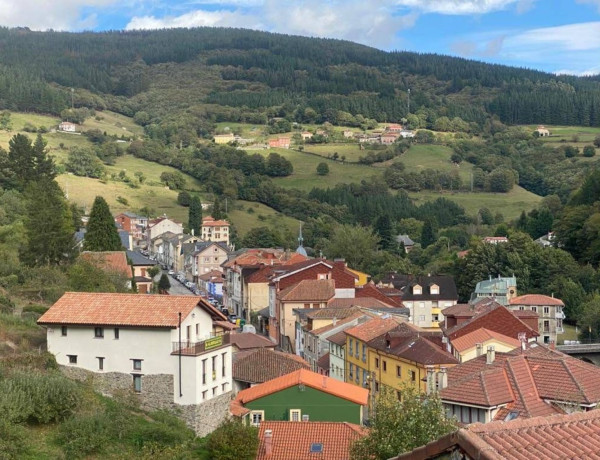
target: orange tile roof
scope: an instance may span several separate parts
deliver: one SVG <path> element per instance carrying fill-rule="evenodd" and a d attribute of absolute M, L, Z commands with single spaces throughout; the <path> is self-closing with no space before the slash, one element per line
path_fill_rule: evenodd
<path fill-rule="evenodd" d="M 476 346 L 476 344 L 485 342 L 494 339 L 498 341 L 517 348 L 520 347 L 520 342 L 518 339 L 506 336 L 497 332 L 489 330 L 485 328 L 481 328 L 477 330 L 455 339 L 451 341 L 453 348 L 460 352 L 467 350 Z"/>
<path fill-rule="evenodd" d="M 548 460 L 600 459 L 600 410 L 562 415 L 557 415 L 514 420 L 509 422 L 475 423 L 407 453 L 402 454 L 390 460 L 422 460 L 434 458 L 457 448 L 469 458 L 476 458 L 482 460 L 529 460 L 533 459 Z"/>
<path fill-rule="evenodd" d="M 227 226 L 231 225 L 227 221 L 223 220 L 216 220 L 211 216 L 207 216 L 202 219 L 202 226 Z"/>
<path fill-rule="evenodd" d="M 384 319 L 378 318 L 374 318 L 366 322 L 346 330 L 346 335 L 356 338 L 364 342 L 367 342 L 388 332 L 397 327 L 400 322 L 394 318 L 388 318 Z"/>
<path fill-rule="evenodd" d="M 317 280 L 312 279 L 308 280 L 304 280 L 279 292 L 277 296 L 281 301 L 286 302 L 319 301 L 327 302 L 335 296 L 335 282 L 332 280 Z"/>
<path fill-rule="evenodd" d="M 272 380 L 300 369 L 309 369 L 308 363 L 299 356 L 288 353 L 286 353 L 263 348 L 245 354 L 239 359 L 234 359 L 233 368 L 233 379 L 245 382 L 256 383 L 262 383 Z"/>
<path fill-rule="evenodd" d="M 259 446 L 256 458 L 258 460 L 308 460 L 350 460 L 350 450 L 352 443 L 366 435 L 367 431 L 361 426 L 345 422 L 297 422 L 275 421 L 265 421 L 260 424 L 259 433 Z M 266 453 L 265 430 L 270 430 L 272 435 L 271 441 L 271 453 Z M 316 443 L 322 444 L 322 453 L 311 453 L 311 446 Z"/>
<path fill-rule="evenodd" d="M 543 306 L 565 306 L 561 299 L 539 294 L 528 294 L 517 297 L 511 299 L 510 302 L 511 305 L 520 305 Z"/>
<path fill-rule="evenodd" d="M 266 337 L 258 334 L 252 333 L 242 332 L 244 333 L 235 333 L 231 334 L 230 339 L 231 343 L 240 350 L 244 350 L 262 348 L 273 348 L 277 345 Z"/>
<path fill-rule="evenodd" d="M 301 384 L 355 403 L 362 405 L 367 405 L 369 393 L 367 389 L 333 379 L 305 369 L 301 369 L 296 371 L 269 381 L 263 383 L 242 391 L 237 396 L 235 400 L 244 404 L 290 387 Z"/>
<path fill-rule="evenodd" d="M 140 327 L 155 327 L 176 328 L 179 323 L 178 312 L 182 313 L 184 319 L 201 301 L 198 297 L 192 296 L 151 295 L 106 293 L 89 293 L 67 292 L 39 318 L 38 324 L 47 325 L 54 324 L 77 325 L 135 326 Z"/>
<path fill-rule="evenodd" d="M 128 278 L 132 278 L 132 270 L 128 263 L 126 253 L 125 251 L 109 251 L 97 252 L 85 251 L 80 255 L 83 259 L 92 264 L 97 266 L 103 270 L 117 272 Z"/>

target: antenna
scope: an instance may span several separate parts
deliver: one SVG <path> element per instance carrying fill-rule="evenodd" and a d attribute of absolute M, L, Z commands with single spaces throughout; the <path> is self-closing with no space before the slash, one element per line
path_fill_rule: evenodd
<path fill-rule="evenodd" d="M 408 97 L 408 114 L 410 114 L 410 95 L 411 91 L 409 87 L 407 91 Z"/>

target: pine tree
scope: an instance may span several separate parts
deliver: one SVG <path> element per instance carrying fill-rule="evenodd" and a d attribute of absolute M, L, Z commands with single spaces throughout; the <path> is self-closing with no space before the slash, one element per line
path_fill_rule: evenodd
<path fill-rule="evenodd" d="M 375 222 L 374 229 L 380 240 L 379 244 L 382 249 L 387 250 L 393 248 L 393 242 L 392 227 L 389 215 L 385 214 L 379 216 Z"/>
<path fill-rule="evenodd" d="M 436 239 L 436 232 L 434 223 L 431 219 L 427 219 L 424 224 L 421 235 L 421 245 L 423 249 L 427 248 L 431 244 L 435 243 Z"/>
<path fill-rule="evenodd" d="M 51 180 L 55 178 L 56 174 L 53 160 L 47 155 L 46 144 L 40 134 L 33 145 L 28 137 L 22 134 L 16 134 L 9 142 L 9 151 L 7 167 L 14 176 L 14 180 L 11 186 L 20 190 L 24 190 L 31 181 L 38 181 L 46 179 Z"/>
<path fill-rule="evenodd" d="M 158 285 L 159 293 L 163 294 L 167 292 L 171 287 L 171 285 L 168 277 L 167 274 L 163 273 L 159 281 Z"/>
<path fill-rule="evenodd" d="M 84 241 L 84 249 L 90 251 L 116 251 L 123 250 L 122 245 L 115 222 L 108 205 L 102 196 L 96 196 L 91 212 Z"/>
<path fill-rule="evenodd" d="M 188 224 L 190 231 L 193 231 L 195 235 L 199 236 L 201 234 L 202 218 L 202 208 L 201 201 L 199 197 L 195 195 L 191 199 L 189 207 L 189 213 Z"/>
<path fill-rule="evenodd" d="M 216 220 L 222 219 L 225 217 L 219 197 L 215 196 L 215 198 L 212 209 L 212 217 Z"/>
<path fill-rule="evenodd" d="M 27 243 L 21 254 L 22 260 L 30 266 L 57 265 L 72 259 L 75 254 L 74 228 L 70 209 L 59 186 L 55 181 L 46 178 L 30 183 L 26 190 L 25 195 L 28 200 L 25 228 Z"/>

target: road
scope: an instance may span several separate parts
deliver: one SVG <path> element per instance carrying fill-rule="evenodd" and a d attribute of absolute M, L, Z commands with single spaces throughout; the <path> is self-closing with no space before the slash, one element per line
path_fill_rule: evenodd
<path fill-rule="evenodd" d="M 174 295 L 187 295 L 194 296 L 194 294 L 187 288 L 176 279 L 172 276 L 168 275 L 171 286 L 169 290 L 169 294 Z"/>

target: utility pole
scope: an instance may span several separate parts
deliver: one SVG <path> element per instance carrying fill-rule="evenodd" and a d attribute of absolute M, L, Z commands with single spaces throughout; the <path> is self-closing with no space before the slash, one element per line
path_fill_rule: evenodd
<path fill-rule="evenodd" d="M 74 107 L 74 88 L 71 88 L 71 102 L 72 110 Z"/>
<path fill-rule="evenodd" d="M 408 114 L 410 114 L 410 95 L 411 91 L 409 87 L 407 91 L 408 97 Z"/>

